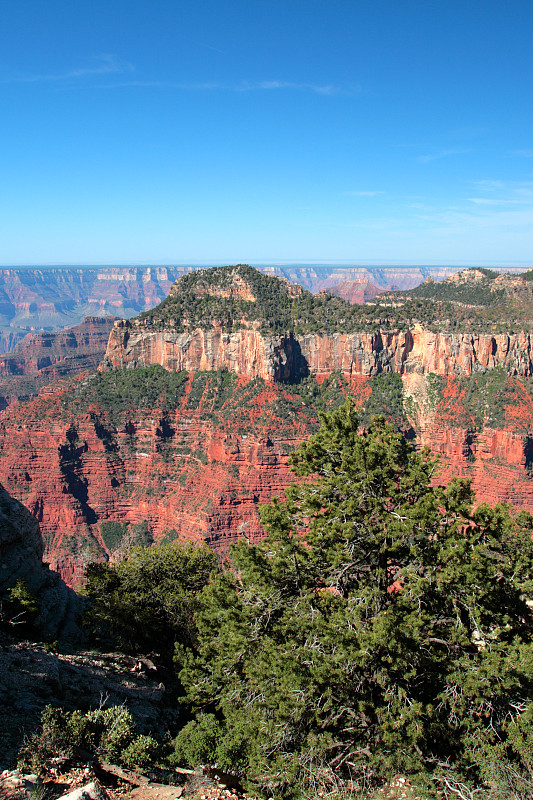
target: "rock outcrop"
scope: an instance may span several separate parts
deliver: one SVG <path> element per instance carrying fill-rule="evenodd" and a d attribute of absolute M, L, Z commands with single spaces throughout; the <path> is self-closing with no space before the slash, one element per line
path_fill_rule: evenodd
<path fill-rule="evenodd" d="M 39 606 L 39 615 L 36 623 L 43 639 L 54 639 L 72 636 L 77 634 L 75 618 L 81 609 L 80 602 L 72 590 L 67 587 L 58 574 L 49 570 L 48 565 L 42 562 L 44 547 L 37 520 L 23 505 L 0 486 L 0 597 L 6 596 L 7 591 L 19 581 L 23 581 L 29 591 L 36 599 Z"/>
<path fill-rule="evenodd" d="M 432 373 L 445 376 L 464 376 L 501 367 L 509 374 L 526 377 L 533 374 L 533 334 L 525 333 L 499 335 L 435 333 L 416 326 L 411 330 L 351 333 L 315 334 L 270 336 L 263 334 L 256 328 L 244 328 L 233 333 L 223 332 L 219 326 L 178 333 L 171 329 L 154 330 L 138 321 L 119 320 L 111 331 L 102 369 L 119 369 L 141 367 L 158 364 L 171 372 L 226 369 L 246 376 L 291 382 L 305 375 L 325 376 L 337 371 L 350 375 L 372 376 L 384 372 L 428 374 Z"/>
<path fill-rule="evenodd" d="M 310 373 L 297 340 L 291 335 L 276 337 L 263 336 L 257 328 L 242 329 L 233 333 L 224 332 L 218 325 L 209 330 L 198 329 L 192 332 L 176 333 L 169 330 L 160 332 L 152 331 L 133 322 L 122 320 L 116 322 L 110 334 L 105 357 L 99 369 L 118 369 L 144 367 L 157 364 L 172 372 L 228 370 L 250 378 L 258 377 L 266 380 L 287 381 Z"/>

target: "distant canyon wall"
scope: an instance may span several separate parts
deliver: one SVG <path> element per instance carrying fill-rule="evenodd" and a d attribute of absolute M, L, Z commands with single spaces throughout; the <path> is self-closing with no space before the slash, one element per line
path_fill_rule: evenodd
<path fill-rule="evenodd" d="M 0 355 L 0 377 L 20 375 L 33 375 L 66 359 L 77 360 L 84 358 L 87 362 L 86 369 L 96 368 L 106 349 L 108 338 L 114 322 L 113 317 L 86 317 L 80 325 L 64 331 L 36 333 L 29 334 L 13 348 L 12 353 Z M 64 374 L 73 374 L 74 370 L 68 371 Z M 95 356 L 88 361 L 87 356 Z"/>
<path fill-rule="evenodd" d="M 173 282 L 180 277 L 202 267 L 190 265 L 186 266 L 23 267 L 0 268 L 0 352 L 10 352 L 20 339 L 30 331 L 57 330 L 79 324 L 85 316 L 100 316 L 106 314 L 118 317 L 131 317 L 158 304 L 166 297 Z M 430 276 L 435 280 L 443 280 L 462 268 L 458 266 L 390 266 L 384 267 L 308 265 L 264 265 L 257 267 L 266 274 L 285 278 L 314 292 L 348 281 L 370 283 L 377 290 L 392 286 L 402 289 L 413 288 Z M 363 291 L 360 300 L 366 299 Z"/>
<path fill-rule="evenodd" d="M 9 353 L 28 332 L 54 331 L 80 324 L 85 316 L 103 316 L 126 317 L 133 316 L 160 303 L 167 295 L 171 286 L 176 279 L 193 268 L 179 267 L 112 267 L 90 268 L 59 267 L 55 268 L 20 268 L 0 269 L 0 352 Z"/>
<path fill-rule="evenodd" d="M 28 334 L 9 354 L 0 354 L 0 408 L 4 408 L 10 404 L 34 396 L 44 387 L 58 379 L 64 379 L 85 372 L 95 371 L 105 354 L 107 343 L 114 319 L 110 317 L 86 317 L 82 324 L 64 331 L 36 333 Z"/>
<path fill-rule="evenodd" d="M 533 374 L 533 334 L 524 333 L 500 335 L 433 333 L 417 326 L 413 330 L 388 332 L 380 331 L 347 334 L 264 336 L 256 329 L 249 328 L 226 334 L 218 328 L 180 333 L 171 330 L 155 331 L 137 323 L 122 320 L 117 322 L 111 332 L 102 369 L 116 369 L 142 367 L 157 363 L 170 371 L 189 371 L 225 369 L 251 378 L 256 377 L 278 381 L 290 381 L 309 374 L 320 377 L 339 371 L 345 374 L 371 377 L 382 372 L 436 374 L 447 377 L 468 375 L 500 367 L 511 375 L 526 377 Z"/>

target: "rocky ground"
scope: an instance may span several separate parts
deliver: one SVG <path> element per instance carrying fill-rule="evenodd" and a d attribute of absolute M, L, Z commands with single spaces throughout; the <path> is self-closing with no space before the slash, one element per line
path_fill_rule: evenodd
<path fill-rule="evenodd" d="M 29 642 L 11 642 L 0 639 L 0 770 L 14 767 L 17 753 L 24 741 L 39 725 L 41 712 L 47 704 L 59 705 L 67 710 L 98 708 L 103 701 L 106 706 L 126 704 L 133 715 L 139 733 L 143 733 L 162 725 L 173 726 L 172 712 L 165 708 L 165 677 L 150 660 L 142 658 L 134 658 L 120 654 L 106 654 L 84 651 L 73 654 L 50 652 L 42 645 Z"/>
<path fill-rule="evenodd" d="M 130 773 L 108 765 L 108 772 L 101 769 L 80 768 L 63 775 L 42 782 L 32 775 L 23 775 L 17 771 L 4 771 L 0 777 L 0 800 L 78 800 L 177 800 L 182 797 L 192 800 L 261 800 L 200 773 L 192 774 L 180 783 L 174 785 L 159 783 L 140 774 Z M 405 778 L 399 776 L 384 788 L 370 794 L 354 791 L 347 795 L 342 795 L 342 800 L 426 800 L 413 789 Z M 329 795 L 319 793 L 316 797 L 340 800 Z"/>

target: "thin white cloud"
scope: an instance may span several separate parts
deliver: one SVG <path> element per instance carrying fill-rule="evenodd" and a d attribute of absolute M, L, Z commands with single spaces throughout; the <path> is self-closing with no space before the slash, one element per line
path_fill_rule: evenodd
<path fill-rule="evenodd" d="M 468 202 L 476 205 L 483 206 L 489 206 L 496 207 L 494 206 L 513 205 L 522 203 L 525 201 L 520 201 L 518 198 L 514 199 L 492 198 L 475 197 L 467 198 Z"/>
<path fill-rule="evenodd" d="M 254 89 L 263 89 L 267 90 L 278 89 L 284 89 L 307 90 L 320 94 L 329 95 L 341 92 L 339 88 L 329 84 L 325 85 L 320 85 L 308 83 L 301 83 L 278 80 L 274 80 L 272 81 L 260 81 L 262 82 L 248 84 L 245 88 Z"/>
<path fill-rule="evenodd" d="M 512 155 L 525 158 L 533 158 L 533 149 L 519 149 L 512 151 Z"/>
<path fill-rule="evenodd" d="M 123 61 L 113 54 L 102 54 L 96 58 L 96 62 L 95 66 L 76 68 L 60 73 L 48 73 L 20 76 L 13 76 L 0 79 L 1 83 L 25 83 L 58 82 L 73 80 L 93 76 L 98 76 L 124 73 L 133 71 L 133 67 L 130 63 Z"/>
<path fill-rule="evenodd" d="M 488 179 L 482 179 L 471 182 L 472 184 L 481 190 L 486 190 L 493 191 L 501 189 L 505 186 L 504 182 L 500 180 Z"/>
<path fill-rule="evenodd" d="M 473 183 L 474 187 L 478 190 L 479 194 L 475 196 L 467 198 L 468 202 L 478 206 L 490 206 L 494 207 L 501 206 L 529 206 L 533 205 L 533 181 L 513 181 L 505 182 L 498 180 L 481 180 Z"/>
<path fill-rule="evenodd" d="M 248 81 L 243 81 L 236 83 L 223 83 L 214 81 L 200 82 L 188 82 L 161 80 L 132 80 L 112 83 L 103 88 L 138 87 L 142 88 L 173 89 L 184 91 L 212 91 L 244 92 L 285 90 L 308 91 L 323 95 L 332 95 L 347 91 L 339 87 L 327 84 L 323 85 L 276 80 L 260 81 L 256 82 Z"/>
<path fill-rule="evenodd" d="M 198 42 L 199 46 L 203 47 L 217 53 L 226 56 L 228 52 L 212 45 L 202 42 Z"/>
<path fill-rule="evenodd" d="M 452 148 L 450 149 L 441 149 L 433 153 L 417 156 L 417 160 L 422 163 L 429 163 L 433 161 L 452 156 L 465 154 L 471 152 L 471 150 L 466 148 Z"/>

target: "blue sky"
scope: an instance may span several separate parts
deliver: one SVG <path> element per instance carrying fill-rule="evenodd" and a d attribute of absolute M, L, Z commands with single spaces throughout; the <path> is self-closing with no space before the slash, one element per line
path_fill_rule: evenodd
<path fill-rule="evenodd" d="M 508 263 L 533 261 L 533 3 L 513 0 L 417 0 L 166 0 L 5 0 L 1 7 L 0 92 L 0 264 L 327 261 L 414 263 Z"/>

